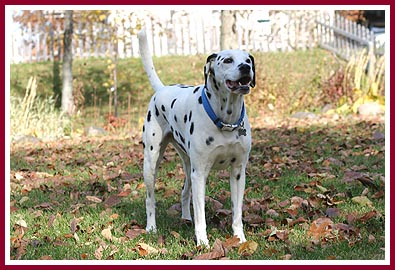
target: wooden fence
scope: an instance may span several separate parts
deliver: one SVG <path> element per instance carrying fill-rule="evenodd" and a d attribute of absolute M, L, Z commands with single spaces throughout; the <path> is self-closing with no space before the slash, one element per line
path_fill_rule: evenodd
<path fill-rule="evenodd" d="M 316 20 L 320 46 L 333 52 L 345 59 L 348 60 L 354 55 L 365 49 L 373 55 L 378 54 L 383 54 L 384 52 L 382 47 L 376 41 L 375 34 L 367 28 L 352 21 L 348 20 L 341 16 L 336 14 L 334 17 L 326 16 L 321 16 Z"/>
<path fill-rule="evenodd" d="M 288 51 L 312 48 L 320 45 L 337 53 L 347 60 L 354 49 L 369 46 L 375 41 L 372 33 L 360 26 L 355 26 L 344 19 L 322 10 L 293 11 L 281 11 L 255 10 L 253 11 L 240 11 L 237 15 L 237 24 L 236 28 L 239 48 L 251 51 Z M 152 52 L 155 56 L 170 55 L 206 54 L 220 50 L 220 10 L 209 10 L 205 12 L 185 11 L 172 11 L 168 10 L 159 16 L 148 11 L 138 12 L 144 14 L 142 24 L 146 27 Z M 138 40 L 135 32 L 122 27 L 116 28 L 118 39 L 116 43 L 110 37 L 115 29 L 110 24 L 98 23 L 86 23 L 76 20 L 74 27 L 73 58 L 106 57 L 114 53 L 115 43 L 118 48 L 118 58 L 138 57 Z M 36 25 L 12 34 L 12 54 L 11 59 L 12 63 L 45 61 L 62 58 L 62 51 L 63 27 L 59 22 L 55 25 L 48 23 L 44 25 Z"/>

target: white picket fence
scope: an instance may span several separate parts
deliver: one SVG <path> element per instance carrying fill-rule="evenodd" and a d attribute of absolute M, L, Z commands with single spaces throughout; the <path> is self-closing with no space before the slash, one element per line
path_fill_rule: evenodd
<path fill-rule="evenodd" d="M 379 44 L 376 40 L 375 34 L 367 28 L 361 25 L 346 19 L 338 14 L 334 16 L 327 16 L 323 15 L 316 20 L 320 46 L 333 52 L 345 59 L 348 60 L 354 55 L 365 49 L 373 54 L 372 55 L 384 53 L 382 44 Z"/>
<path fill-rule="evenodd" d="M 351 51 L 358 46 L 369 46 L 374 41 L 374 37 L 360 26 L 354 26 L 329 12 L 320 10 L 292 11 L 254 10 L 240 12 L 237 16 L 237 30 L 239 48 L 251 51 L 288 51 L 312 48 L 320 45 L 325 48 L 332 50 L 347 59 Z M 144 11 L 146 15 L 143 19 L 143 23 L 146 27 L 152 52 L 155 56 L 172 55 L 207 54 L 220 50 L 220 10 L 211 10 L 204 12 L 164 10 L 160 16 L 149 11 Z M 59 23 L 55 26 L 48 23 L 44 25 L 36 25 L 12 34 L 12 54 L 11 59 L 12 63 L 46 61 L 62 58 L 62 49 L 63 27 Z M 74 24 L 73 58 L 107 57 L 114 52 L 114 43 L 110 37 L 110 32 L 115 30 L 108 24 L 99 23 L 87 24 L 76 20 Z M 138 42 L 136 34 L 120 26 L 117 30 L 118 40 L 118 58 L 138 57 Z"/>

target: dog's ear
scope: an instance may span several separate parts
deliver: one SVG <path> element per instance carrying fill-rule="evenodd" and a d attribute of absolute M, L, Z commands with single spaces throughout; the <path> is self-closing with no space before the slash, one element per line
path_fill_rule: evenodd
<path fill-rule="evenodd" d="M 251 61 L 252 65 L 253 76 L 252 80 L 250 84 L 250 86 L 254 88 L 256 84 L 255 73 L 255 64 L 254 57 L 250 54 L 249 53 L 249 57 Z"/>
<path fill-rule="evenodd" d="M 213 64 L 217 55 L 215 52 L 208 57 L 205 65 L 204 68 L 205 84 L 207 84 L 207 79 L 210 72 L 213 72 Z"/>

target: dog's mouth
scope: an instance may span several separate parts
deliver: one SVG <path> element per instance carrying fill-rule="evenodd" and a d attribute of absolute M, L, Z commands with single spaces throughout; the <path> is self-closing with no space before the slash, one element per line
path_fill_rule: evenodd
<path fill-rule="evenodd" d="M 249 92 L 250 88 L 251 78 L 250 76 L 245 76 L 236 81 L 226 80 L 226 85 L 233 93 L 233 91 L 237 91 L 244 94 Z"/>

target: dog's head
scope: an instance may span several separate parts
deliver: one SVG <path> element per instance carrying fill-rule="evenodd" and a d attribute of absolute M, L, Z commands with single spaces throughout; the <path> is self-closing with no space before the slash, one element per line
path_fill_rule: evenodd
<path fill-rule="evenodd" d="M 219 90 L 219 88 L 225 88 L 232 93 L 241 94 L 248 94 L 250 90 L 250 87 L 255 87 L 255 65 L 253 56 L 244 51 L 238 50 L 226 50 L 210 55 L 207 60 L 204 70 L 206 84 L 209 77 L 212 76 L 213 82 L 214 83 L 213 87 Z"/>

